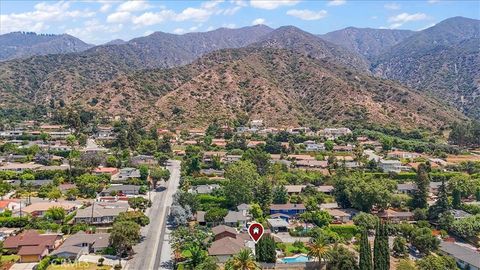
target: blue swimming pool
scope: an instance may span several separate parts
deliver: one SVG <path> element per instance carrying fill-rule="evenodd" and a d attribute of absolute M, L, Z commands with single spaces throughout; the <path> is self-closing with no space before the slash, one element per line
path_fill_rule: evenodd
<path fill-rule="evenodd" d="M 298 263 L 307 262 L 309 261 L 309 257 L 304 255 L 298 255 L 300 256 L 290 257 L 286 257 L 281 259 L 282 262 L 285 263 Z"/>

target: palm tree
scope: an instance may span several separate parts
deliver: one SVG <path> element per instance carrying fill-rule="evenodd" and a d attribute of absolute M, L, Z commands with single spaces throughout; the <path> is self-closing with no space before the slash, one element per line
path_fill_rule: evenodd
<path fill-rule="evenodd" d="M 232 263 L 232 268 L 236 270 L 256 270 L 260 269 L 259 265 L 258 265 L 252 252 L 250 249 L 243 249 L 235 256 L 234 257 Z"/>
<path fill-rule="evenodd" d="M 213 257 L 209 256 L 207 257 L 206 257 L 202 263 L 195 268 L 195 270 L 218 270 L 219 268 L 218 264 L 217 266 L 217 260 Z"/>
<path fill-rule="evenodd" d="M 206 254 L 204 250 L 202 249 L 197 245 L 193 245 L 187 249 L 189 251 L 191 255 L 187 261 L 186 263 L 192 268 L 190 269 L 196 269 L 196 267 L 202 263 L 205 259 L 206 258 Z"/>
<path fill-rule="evenodd" d="M 322 261 L 322 259 L 326 261 L 328 259 L 329 255 L 330 248 L 323 238 L 318 237 L 314 239 L 314 241 L 309 245 L 308 250 L 309 250 L 307 255 L 316 259 L 318 259 L 319 265 L 321 265 Z"/>

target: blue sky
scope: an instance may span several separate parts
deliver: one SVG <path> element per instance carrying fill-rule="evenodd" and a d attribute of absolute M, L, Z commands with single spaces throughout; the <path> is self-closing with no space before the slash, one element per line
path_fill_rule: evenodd
<path fill-rule="evenodd" d="M 235 28 L 257 24 L 265 24 L 274 28 L 284 25 L 294 25 L 312 33 L 321 34 L 350 26 L 363 27 L 419 30 L 429 27 L 449 17 L 458 16 L 480 19 L 480 1 L 448 1 L 444 0 L 396 1 L 327 0 L 323 1 L 303 0 L 235 0 L 179 1 L 123 1 L 101 0 L 75 1 L 19 1 L 1 0 L 0 5 L 0 34 L 16 31 L 31 31 L 39 33 L 68 33 L 90 43 L 99 44 L 118 38 L 127 40 L 159 31 L 181 34 L 188 32 L 208 31 L 221 27 Z"/>

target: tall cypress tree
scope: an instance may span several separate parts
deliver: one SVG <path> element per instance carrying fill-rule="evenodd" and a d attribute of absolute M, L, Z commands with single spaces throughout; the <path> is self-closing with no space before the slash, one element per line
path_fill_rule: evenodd
<path fill-rule="evenodd" d="M 381 229 L 381 224 L 378 220 L 376 227 L 375 237 L 374 242 L 374 259 L 373 257 L 374 268 L 375 270 L 379 270 L 382 269 L 381 266 L 382 265 L 381 260 L 381 252 L 380 254 L 381 247 L 380 249 L 381 243 L 380 231 Z"/>
<path fill-rule="evenodd" d="M 383 266 L 385 270 L 389 270 L 390 268 L 390 255 L 388 239 L 388 228 L 387 224 L 384 223 L 382 227 L 383 227 L 382 240 L 382 252 L 383 262 Z"/>
<path fill-rule="evenodd" d="M 417 171 L 417 176 L 415 181 L 417 188 L 416 192 L 413 195 L 413 207 L 416 208 L 427 208 L 428 206 L 427 199 L 429 191 L 429 187 L 430 181 L 427 169 L 427 166 L 424 164 L 420 164 Z"/>
<path fill-rule="evenodd" d="M 360 244 L 360 253 L 359 266 L 359 270 L 373 270 L 372 257 L 370 243 L 369 245 L 367 230 L 363 230 L 361 235 Z"/>

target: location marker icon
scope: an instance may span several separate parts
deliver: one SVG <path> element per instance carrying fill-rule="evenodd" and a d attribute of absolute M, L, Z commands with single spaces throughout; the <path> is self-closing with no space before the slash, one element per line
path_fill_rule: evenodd
<path fill-rule="evenodd" d="M 248 232 L 251 237 L 256 244 L 264 234 L 264 228 L 262 224 L 258 223 L 253 223 L 249 226 L 248 231 Z"/>

